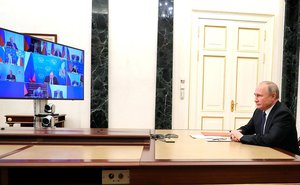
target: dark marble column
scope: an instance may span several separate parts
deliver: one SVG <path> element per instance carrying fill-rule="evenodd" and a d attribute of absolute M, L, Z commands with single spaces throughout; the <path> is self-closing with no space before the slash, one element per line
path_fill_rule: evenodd
<path fill-rule="evenodd" d="M 297 109 L 297 104 L 298 82 L 299 58 L 300 32 L 300 15 L 299 0 L 286 0 L 285 15 L 284 38 L 284 44 L 282 74 L 282 87 L 281 98 L 282 102 L 286 104 L 290 108 L 292 112 L 296 115 Z"/>
<path fill-rule="evenodd" d="M 157 58 L 157 69 L 156 92 L 156 106 L 155 115 L 156 113 L 155 122 L 155 129 L 172 129 L 171 121 L 172 123 L 172 85 L 173 63 L 173 0 L 159 0 L 158 30 L 158 35 Z"/>
<path fill-rule="evenodd" d="M 92 16 L 92 38 L 91 67 L 91 128 L 108 128 L 108 0 L 93 0 L 92 9 L 93 9 Z"/>

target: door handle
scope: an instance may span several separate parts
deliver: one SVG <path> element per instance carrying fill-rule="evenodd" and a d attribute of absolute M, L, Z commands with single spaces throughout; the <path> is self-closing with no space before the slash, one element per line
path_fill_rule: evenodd
<path fill-rule="evenodd" d="M 239 103 L 234 103 L 234 100 L 231 100 L 231 112 L 235 112 L 233 111 L 236 109 L 236 105 Z"/>
<path fill-rule="evenodd" d="M 234 112 L 235 106 L 234 100 L 231 100 L 231 112 Z"/>

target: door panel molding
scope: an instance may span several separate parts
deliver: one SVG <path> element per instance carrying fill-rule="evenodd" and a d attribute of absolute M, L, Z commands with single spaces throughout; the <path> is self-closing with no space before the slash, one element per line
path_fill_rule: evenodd
<path fill-rule="evenodd" d="M 204 28 L 204 41 L 203 48 L 207 50 L 226 50 L 227 48 L 227 36 L 226 38 L 227 32 L 227 27 L 225 26 L 207 25 L 205 25 Z"/>
<path fill-rule="evenodd" d="M 251 95 L 255 88 L 258 83 L 259 71 L 259 58 L 242 57 L 238 57 L 237 59 L 236 66 L 236 81 L 235 98 L 235 102 L 236 106 L 235 111 L 238 112 L 248 112 L 252 113 L 255 107 L 252 98 L 248 97 L 249 93 Z M 244 76 L 240 79 L 239 76 Z M 243 75 L 245 74 L 251 74 L 249 75 Z"/>
<path fill-rule="evenodd" d="M 252 117 L 235 117 L 234 122 L 234 129 L 237 129 L 244 125 L 248 123 L 251 118 Z"/>
<path fill-rule="evenodd" d="M 238 51 L 247 52 L 259 52 L 261 43 L 260 42 L 260 29 L 258 28 L 249 28 L 239 27 L 238 30 L 238 45 L 237 49 Z"/>
<path fill-rule="evenodd" d="M 224 111 L 224 99 L 225 79 L 224 81 L 226 66 L 226 57 L 224 56 L 209 56 L 207 55 L 203 57 L 203 59 L 202 84 L 202 110 L 205 111 Z M 215 71 L 215 74 L 210 73 L 211 70 Z M 211 96 L 215 97 L 213 99 L 209 99 L 208 97 L 212 97 Z"/>
<path fill-rule="evenodd" d="M 219 117 L 215 116 L 217 117 L 209 116 L 203 116 L 201 121 L 201 130 L 223 130 L 224 126 L 224 117 Z"/>

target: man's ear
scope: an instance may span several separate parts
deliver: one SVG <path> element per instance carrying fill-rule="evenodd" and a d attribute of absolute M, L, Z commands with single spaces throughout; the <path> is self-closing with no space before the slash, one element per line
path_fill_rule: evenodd
<path fill-rule="evenodd" d="M 275 100 L 277 96 L 274 92 L 272 95 L 273 100 L 274 98 Z"/>

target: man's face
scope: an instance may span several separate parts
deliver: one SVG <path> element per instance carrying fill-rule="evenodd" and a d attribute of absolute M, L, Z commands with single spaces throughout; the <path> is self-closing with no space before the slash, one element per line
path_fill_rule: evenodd
<path fill-rule="evenodd" d="M 37 49 L 38 47 L 38 43 L 34 43 L 34 48 Z"/>
<path fill-rule="evenodd" d="M 50 79 L 53 79 L 54 75 L 52 71 L 50 74 Z"/>
<path fill-rule="evenodd" d="M 271 107 L 276 101 L 276 94 L 270 94 L 268 91 L 268 86 L 265 84 L 260 84 L 256 89 L 254 95 L 255 95 L 255 99 L 256 107 L 264 111 Z"/>

